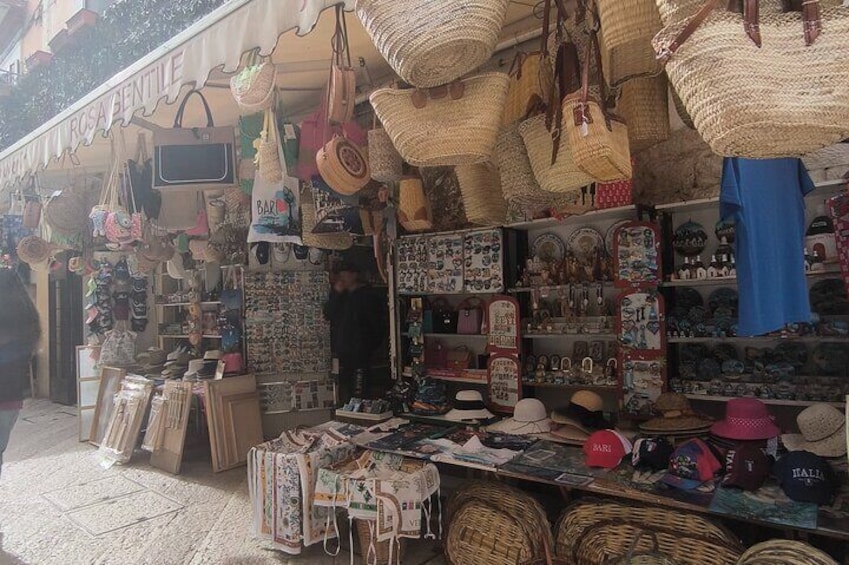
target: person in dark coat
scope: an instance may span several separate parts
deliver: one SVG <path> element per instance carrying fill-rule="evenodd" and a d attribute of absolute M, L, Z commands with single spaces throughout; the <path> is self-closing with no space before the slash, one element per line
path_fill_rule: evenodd
<path fill-rule="evenodd" d="M 339 370 L 338 393 L 340 403 L 344 405 L 352 397 L 362 398 L 368 389 L 370 364 L 375 352 L 384 341 L 388 333 L 388 323 L 385 300 L 369 285 L 361 281 L 359 267 L 349 263 L 340 263 L 332 272 L 332 291 L 324 309 L 325 316 L 331 325 L 331 345 L 333 353 L 339 361 Z"/>
<path fill-rule="evenodd" d="M 0 269 L 0 348 L 0 471 L 2 471 L 3 454 L 8 444 L 12 429 L 22 408 L 25 394 L 30 387 L 30 365 L 34 351 L 41 334 L 38 313 L 18 275 L 12 269 Z"/>

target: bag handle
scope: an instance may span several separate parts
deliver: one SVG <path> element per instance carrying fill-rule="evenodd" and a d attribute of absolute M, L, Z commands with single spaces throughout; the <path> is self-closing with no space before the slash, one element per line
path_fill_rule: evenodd
<path fill-rule="evenodd" d="M 174 121 L 173 128 L 183 128 L 182 122 L 186 105 L 191 96 L 195 94 L 200 97 L 204 107 L 207 119 L 207 127 L 214 127 L 214 123 L 211 111 L 207 101 L 203 95 L 199 90 L 191 90 L 184 98 L 180 105 Z"/>
<path fill-rule="evenodd" d="M 352 69 L 347 27 L 343 4 L 337 4 L 335 7 L 335 14 L 336 20 L 334 33 L 331 39 L 331 43 L 334 56 L 334 62 L 339 67 L 345 66 Z"/>
<path fill-rule="evenodd" d="M 700 10 L 692 17 L 681 31 L 673 40 L 673 41 L 659 51 L 657 58 L 663 62 L 667 61 L 692 35 L 704 22 L 709 15 L 711 11 L 719 5 L 722 0 L 707 0 Z"/>
<path fill-rule="evenodd" d="M 821 18 L 820 4 L 819 0 L 804 0 L 802 3 L 802 12 L 804 31 L 806 46 L 810 46 L 815 42 L 819 35 L 822 27 Z"/>
<path fill-rule="evenodd" d="M 428 98 L 435 100 L 441 99 L 446 97 L 446 95 L 450 96 L 451 100 L 457 100 L 462 98 L 465 92 L 465 84 L 459 79 L 448 84 L 427 89 L 415 89 L 411 96 L 411 102 L 416 109 L 423 109 L 427 104 Z"/>

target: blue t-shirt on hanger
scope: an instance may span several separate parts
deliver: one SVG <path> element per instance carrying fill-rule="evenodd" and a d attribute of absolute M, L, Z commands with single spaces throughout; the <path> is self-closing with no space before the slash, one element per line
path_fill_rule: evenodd
<path fill-rule="evenodd" d="M 815 188 L 801 160 L 794 158 L 768 159 L 724 158 L 720 203 L 722 219 L 734 219 L 736 226 L 735 245 L 739 298 L 738 336 L 755 336 L 782 329 L 787 323 L 810 322 L 811 315 L 804 263 L 805 213 L 804 196 Z"/>

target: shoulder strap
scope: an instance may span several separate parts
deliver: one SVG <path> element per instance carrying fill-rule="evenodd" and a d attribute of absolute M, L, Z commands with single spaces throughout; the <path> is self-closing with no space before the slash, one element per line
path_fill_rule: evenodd
<path fill-rule="evenodd" d="M 689 21 L 681 31 L 670 44 L 664 47 L 658 54 L 658 59 L 665 61 L 669 59 L 681 46 L 701 25 L 709 15 L 712 10 L 720 4 L 723 0 L 707 0 L 703 6 Z"/>

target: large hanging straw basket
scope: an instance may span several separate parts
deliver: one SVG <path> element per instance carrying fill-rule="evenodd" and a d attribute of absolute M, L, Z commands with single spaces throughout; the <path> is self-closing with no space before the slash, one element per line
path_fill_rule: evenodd
<path fill-rule="evenodd" d="M 575 165 L 581 170 L 597 181 L 608 182 L 631 179 L 632 175 L 632 166 L 627 124 L 618 119 L 606 118 L 601 103 L 590 99 L 582 102 L 580 92 L 564 97 L 562 109 L 566 125 L 564 129 Z M 582 125 L 576 124 L 576 119 L 571 119 L 583 104 L 588 120 Z"/>
<path fill-rule="evenodd" d="M 530 53 L 518 52 L 515 57 L 509 74 L 510 80 L 502 121 L 503 126 L 508 126 L 526 118 L 534 107 L 540 107 L 548 97 L 554 78 L 553 70 L 549 58 L 540 59 L 542 54 L 538 51 Z"/>
<path fill-rule="evenodd" d="M 655 0 L 661 19 L 663 25 L 666 26 L 681 22 L 686 19 L 688 19 L 704 6 L 706 0 L 677 0 L 673 1 L 663 0 Z M 780 14 L 784 12 L 783 8 L 780 1 L 767 1 L 765 2 L 760 2 L 759 9 L 761 15 L 769 15 Z M 843 0 L 819 0 L 819 4 L 821 8 L 830 8 L 842 5 Z"/>
<path fill-rule="evenodd" d="M 798 541 L 776 539 L 760 543 L 749 548 L 738 561 L 737 565 L 773 565 L 777 564 L 796 565 L 838 565 L 838 563 L 827 554 L 809 544 Z"/>
<path fill-rule="evenodd" d="M 507 206 L 503 196 L 498 174 L 493 164 L 484 164 L 464 165 L 456 167 L 455 171 L 463 200 L 464 208 L 468 221 L 474 224 L 487 226 L 492 225 L 499 225 L 505 222 L 507 211 Z"/>
<path fill-rule="evenodd" d="M 670 134 L 668 99 L 668 84 L 665 75 L 661 74 L 655 77 L 643 77 L 630 80 L 624 83 L 621 88 L 621 95 L 617 108 L 618 113 L 622 116 L 627 125 L 630 150 L 634 152 L 650 147 L 667 139 Z"/>
<path fill-rule="evenodd" d="M 445 553 L 451 563 L 474 565 L 508 565 L 528 562 L 536 556 L 533 543 L 518 517 L 489 503 L 475 499 L 463 504 L 451 518 L 445 545 Z"/>
<path fill-rule="evenodd" d="M 504 128 L 498 136 L 494 156 L 494 162 L 499 172 L 503 194 L 508 203 L 518 205 L 521 209 L 533 212 L 547 208 L 569 203 L 569 198 L 559 194 L 542 190 L 537 182 L 532 169 L 524 143 L 518 129 L 518 124 L 514 124 Z"/>
<path fill-rule="evenodd" d="M 410 232 L 426 231 L 433 228 L 432 213 L 431 205 L 424 190 L 422 179 L 416 176 L 403 177 L 399 184 L 399 202 L 398 219 L 404 229 Z"/>
<path fill-rule="evenodd" d="M 509 0 L 357 0 L 355 8 L 358 16 L 377 48 L 397 74 L 407 82 L 422 89 L 446 84 L 472 71 L 489 59 L 498 41 L 505 19 Z"/>
<path fill-rule="evenodd" d="M 302 227 L 303 231 L 302 236 L 303 245 L 309 247 L 328 250 L 345 250 L 351 248 L 354 243 L 354 237 L 349 233 L 344 232 L 336 233 L 324 233 L 320 234 L 312 233 L 317 224 L 315 208 L 311 196 L 306 198 L 301 198 Z"/>
<path fill-rule="evenodd" d="M 88 220 L 89 210 L 83 193 L 77 189 L 70 188 L 63 191 L 59 194 L 48 199 L 43 211 L 43 217 L 46 224 L 56 233 L 63 236 L 72 237 L 79 234 L 88 229 Z"/>
<path fill-rule="evenodd" d="M 662 26 L 657 6 L 655 0 L 596 0 L 601 29 L 600 34 L 604 75 L 609 85 L 615 86 L 631 78 L 661 72 L 662 68 L 651 46 L 651 40 Z"/>
<path fill-rule="evenodd" d="M 802 155 L 849 137 L 849 57 L 844 55 L 849 34 L 849 8 L 820 6 L 822 31 L 812 45 L 806 47 L 801 13 L 779 13 L 781 0 L 761 0 L 759 26 L 763 46 L 757 47 L 744 31 L 742 15 L 720 8 L 713 11 L 689 39 L 668 59 L 665 70 L 699 132 L 715 153 L 725 156 L 760 158 L 784 157 Z M 668 46 L 677 38 L 685 22 L 667 25 L 652 42 L 657 52 L 666 54 Z M 657 0 L 662 11 L 673 11 L 691 0 Z"/>
<path fill-rule="evenodd" d="M 452 94 L 443 93 L 441 98 L 435 98 L 436 94 L 432 90 L 426 95 L 423 107 L 417 108 L 414 104 L 415 90 L 380 89 L 371 94 L 370 101 L 396 148 L 405 161 L 418 167 L 447 166 L 479 163 L 490 160 L 499 129 L 509 80 L 508 74 L 500 73 L 484 73 L 462 80 L 462 92 L 459 98 Z"/>
<path fill-rule="evenodd" d="M 239 107 L 246 114 L 268 109 L 272 106 L 276 83 L 276 70 L 272 61 L 268 60 L 257 64 L 250 65 L 231 78 L 230 83 L 231 94 Z"/>
<path fill-rule="evenodd" d="M 403 159 L 396 149 L 385 129 L 381 127 L 368 130 L 368 155 L 371 178 L 377 181 L 387 183 L 397 182 L 402 177 Z"/>
<path fill-rule="evenodd" d="M 561 193 L 569 197 L 573 201 L 578 199 L 581 187 L 591 184 L 593 179 L 577 167 L 572 158 L 572 154 L 566 137 L 561 137 L 559 150 L 556 161 L 552 165 L 551 160 L 554 145 L 550 132 L 545 128 L 545 116 L 537 116 L 523 122 L 519 126 L 519 132 L 524 142 L 534 175 L 541 189 L 550 192 Z"/>

